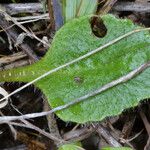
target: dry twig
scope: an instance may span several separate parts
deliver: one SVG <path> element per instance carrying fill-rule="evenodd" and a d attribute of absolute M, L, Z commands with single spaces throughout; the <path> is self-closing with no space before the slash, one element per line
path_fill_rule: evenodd
<path fill-rule="evenodd" d="M 150 3 L 146 2 L 148 3 L 131 2 L 118 2 L 118 4 L 117 2 L 115 6 L 114 4 L 113 10 L 118 11 L 125 11 L 140 12 L 148 12 L 146 13 L 150 12 Z"/>
<path fill-rule="evenodd" d="M 1 4 L 0 7 L 2 7 L 8 14 L 13 15 L 21 13 L 30 13 L 39 12 L 43 12 L 43 7 L 41 3 L 12 3 L 8 4 Z"/>
<path fill-rule="evenodd" d="M 10 63 L 23 58 L 27 57 L 27 55 L 26 54 L 22 52 L 20 52 L 7 56 L 3 56 L 5 57 L 0 58 L 0 65 Z"/>
<path fill-rule="evenodd" d="M 110 133 L 104 126 L 100 125 L 99 124 L 99 128 L 97 130 L 98 134 L 104 138 L 111 146 L 116 147 L 121 147 L 122 146 Z"/>
<path fill-rule="evenodd" d="M 9 122 L 6 123 L 8 123 L 12 125 L 13 125 L 26 128 L 32 129 L 38 132 L 46 137 L 47 137 L 52 140 L 55 141 L 60 144 L 61 143 L 65 143 L 65 141 L 56 137 L 56 136 L 43 130 L 38 127 L 23 119 L 20 120 L 24 123 Z"/>

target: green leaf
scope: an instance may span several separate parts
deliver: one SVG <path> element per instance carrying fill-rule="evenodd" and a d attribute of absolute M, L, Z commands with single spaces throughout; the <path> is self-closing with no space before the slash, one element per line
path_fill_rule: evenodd
<path fill-rule="evenodd" d="M 80 5 L 78 5 L 77 10 L 76 16 L 79 16 L 77 17 L 82 16 L 95 13 L 97 4 L 97 0 L 80 0 Z"/>
<path fill-rule="evenodd" d="M 106 148 L 102 148 L 102 150 L 133 150 L 131 148 L 123 147 L 115 147 L 117 148 L 112 147 L 108 147 Z"/>
<path fill-rule="evenodd" d="M 81 146 L 80 148 L 81 144 L 82 143 L 75 143 L 73 144 L 66 144 L 61 146 L 58 150 L 84 150 Z"/>
<path fill-rule="evenodd" d="M 97 0 L 72 0 L 74 1 L 68 0 L 61 0 L 62 4 L 63 10 L 64 21 L 66 22 L 77 17 L 86 15 L 90 14 L 94 14 L 96 10 L 97 2 Z"/>
<path fill-rule="evenodd" d="M 63 2 L 63 13 L 65 20 L 64 18 L 65 22 L 71 19 L 75 18 L 76 14 L 76 10 L 77 2 L 76 0 L 72 1 L 68 0 L 62 0 Z"/>
<path fill-rule="evenodd" d="M 35 83 L 35 85 L 41 89 L 47 98 L 52 108 L 65 104 L 75 99 L 87 94 L 120 77 L 127 74 L 149 60 L 150 60 L 150 35 L 148 31 L 144 31 L 132 35 L 109 47 L 98 53 L 71 66 L 56 72 Z M 39 62 L 24 68 L 19 68 L 15 70 L 2 72 L 0 75 L 0 81 L 22 81 L 29 82 L 46 72 L 83 55 L 92 50 L 97 48 L 122 35 L 139 27 L 128 20 L 118 19 L 111 15 L 106 15 L 101 17 L 107 29 L 107 34 L 102 38 L 98 38 L 92 33 L 90 23 L 90 16 L 85 16 L 78 19 L 75 19 L 67 23 L 57 32 L 50 48 L 45 57 Z M 146 69 L 145 71 L 133 79 L 127 82 L 114 87 L 100 94 L 89 98 L 83 102 L 61 111 L 57 112 L 57 115 L 62 119 L 66 121 L 71 121 L 80 123 L 84 123 L 90 121 L 99 121 L 108 116 L 112 116 L 120 114 L 125 109 L 136 106 L 139 102 L 139 101 L 150 97 L 150 78 L 149 80 L 150 69 Z"/>

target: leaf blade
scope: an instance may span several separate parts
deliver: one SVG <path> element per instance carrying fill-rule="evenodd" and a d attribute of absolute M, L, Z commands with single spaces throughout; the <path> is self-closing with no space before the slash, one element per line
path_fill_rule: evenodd
<path fill-rule="evenodd" d="M 145 62 L 150 58 L 150 54 L 148 50 L 149 46 L 150 46 L 149 39 L 145 39 L 145 33 L 133 35 L 132 37 L 112 46 L 99 54 L 93 56 L 86 60 L 63 71 L 57 73 L 52 77 L 48 79 L 51 84 L 51 94 L 49 98 L 52 107 L 56 107 L 64 104 L 74 99 L 74 98 L 82 96 L 91 91 L 125 74 L 134 69 Z M 149 97 L 150 94 L 146 88 L 142 95 L 135 91 L 141 89 L 142 83 L 138 83 L 139 78 L 134 79 L 136 80 L 131 81 L 127 84 L 123 84 L 111 89 L 111 92 L 107 91 L 100 95 L 90 99 L 86 102 L 79 104 L 61 112 L 56 113 L 64 120 L 67 121 L 72 121 L 82 123 L 89 121 L 97 121 L 101 120 L 107 116 L 115 115 L 121 113 L 125 109 L 131 107 L 136 106 L 141 99 Z M 52 49 L 55 49 L 54 53 L 51 52 L 51 62 L 55 67 L 83 54 L 87 50 L 93 49 L 100 46 L 100 42 L 102 43 L 106 43 L 114 38 L 114 34 L 117 38 L 121 34 L 125 33 L 138 27 L 134 25 L 129 21 L 123 20 L 125 21 L 118 20 L 111 16 L 105 16 L 104 19 L 108 29 L 111 27 L 114 28 L 118 22 L 117 32 L 112 30 L 111 28 L 108 32 L 108 36 L 102 39 L 93 38 L 93 35 L 91 35 L 90 27 L 87 25 L 89 21 L 83 22 L 86 20 L 79 20 L 86 26 L 73 29 L 73 33 L 80 30 L 80 31 L 84 28 L 86 33 L 74 34 L 73 37 L 70 37 L 71 29 L 70 29 L 68 33 L 69 24 L 66 28 L 69 36 L 66 35 L 65 40 L 64 38 L 65 43 L 61 42 L 61 46 L 56 44 L 53 45 Z M 83 84 L 77 83 L 74 81 L 75 77 L 83 78 L 84 82 Z M 130 92 L 136 85 L 136 89 L 133 92 L 133 96 L 131 99 Z M 61 40 L 57 36 L 56 41 L 53 43 L 57 43 Z M 126 95 L 126 101 L 122 99 L 122 95 Z M 146 80 L 146 73 L 141 77 Z M 64 33 L 61 29 L 60 34 L 64 35 Z M 124 92 L 123 92 L 127 85 L 128 89 Z M 75 26 L 79 23 L 76 19 Z M 69 43 L 70 39 L 72 39 L 71 41 L 75 43 Z M 73 24 L 70 24 L 71 28 L 72 28 L 73 28 Z M 89 44 L 87 44 L 89 39 L 91 40 Z M 121 47 L 115 51 L 116 47 L 117 47 Z M 109 36 L 110 32 L 113 36 Z M 64 56 L 62 60 L 62 52 Z M 45 88 L 42 85 L 41 89 Z M 48 92 L 44 94 L 49 95 Z M 46 58 L 49 59 L 50 55 Z M 73 39 L 77 39 L 74 42 Z M 106 70 L 103 72 L 100 70 Z M 93 72 L 92 76 L 90 72 Z M 149 84 L 147 81 L 147 87 Z M 113 21 L 112 25 L 110 22 Z M 127 30 L 125 27 L 128 26 Z M 65 46 L 68 44 L 70 46 Z M 105 59 L 106 55 L 108 57 Z M 129 63 L 130 61 L 129 65 L 125 65 Z M 64 47 L 64 50 L 61 49 Z M 57 52 L 56 49 L 59 49 Z M 129 45 L 126 43 L 130 43 Z"/>

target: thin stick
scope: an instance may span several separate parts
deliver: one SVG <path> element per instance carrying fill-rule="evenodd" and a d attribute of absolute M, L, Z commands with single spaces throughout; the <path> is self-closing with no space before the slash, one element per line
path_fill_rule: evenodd
<path fill-rule="evenodd" d="M 1 99 L 0 100 L 1 101 L 2 101 L 7 98 L 19 92 L 29 86 L 43 78 L 51 74 L 60 70 L 69 66 L 82 60 L 92 55 L 97 53 L 110 46 L 129 36 L 138 32 L 150 30 L 150 27 L 148 28 L 137 29 L 129 32 L 115 39 L 100 47 L 87 53 L 86 54 L 79 57 L 71 61 L 56 68 L 49 71 L 42 75 L 30 82 L 19 88 L 8 95 Z"/>
<path fill-rule="evenodd" d="M 122 146 L 110 133 L 107 128 L 102 125 L 99 125 L 98 129 L 97 130 L 97 134 L 98 132 L 99 136 L 101 136 L 108 142 L 110 146 L 117 147 L 122 147 Z"/>
<path fill-rule="evenodd" d="M 10 122 L 7 123 L 11 131 L 14 138 L 14 140 L 16 140 L 17 134 L 17 132 L 15 128 L 10 124 L 8 123 Z M 5 115 L 0 111 L 0 115 L 3 116 Z"/>
<path fill-rule="evenodd" d="M 1 6 L 7 13 L 11 15 L 15 15 L 21 13 L 35 13 L 42 12 L 43 14 L 43 7 L 41 3 L 11 3 L 7 4 L 1 4 Z"/>
<path fill-rule="evenodd" d="M 125 11 L 140 12 L 144 12 L 142 13 L 146 12 L 149 13 L 150 11 L 150 3 L 148 2 L 144 2 L 140 1 L 142 2 L 118 2 L 114 5 L 113 10 L 118 11 Z"/>
<path fill-rule="evenodd" d="M 49 133 L 48 133 L 41 129 L 35 126 L 31 126 L 26 124 L 13 122 L 6 122 L 11 125 L 16 126 L 27 128 L 32 129 L 36 131 L 45 136 L 54 141 L 56 141 L 60 143 L 61 143 L 65 142 L 63 141 L 60 139 L 59 139 L 53 135 Z"/>
<path fill-rule="evenodd" d="M 23 52 L 17 52 L 17 53 L 7 56 L 5 56 L 1 58 L 0 59 L 0 64 L 4 64 L 2 65 L 6 64 L 19 60 L 28 56 Z"/>
<path fill-rule="evenodd" d="M 101 93 L 121 83 L 127 82 L 129 80 L 136 76 L 140 73 L 142 72 L 149 67 L 150 67 L 150 61 L 148 61 L 148 62 L 142 65 L 136 69 L 132 71 L 128 74 L 117 79 L 118 80 L 113 80 L 113 81 L 105 85 L 93 92 L 89 93 L 88 94 L 74 100 L 64 105 L 60 106 L 57 107 L 47 112 L 43 112 L 37 113 L 28 114 L 20 116 L 8 116 L 0 117 L 0 123 L 4 123 L 9 121 L 25 119 L 40 117 L 53 113 L 58 111 L 63 110 L 78 103 L 83 102 L 85 100 L 86 100 L 91 97 Z"/>
<path fill-rule="evenodd" d="M 49 14 L 47 13 L 43 14 L 34 16 L 30 16 L 20 17 L 12 17 L 17 21 L 27 21 L 29 20 L 40 19 L 38 20 L 43 19 L 50 19 L 49 16 Z"/>
<path fill-rule="evenodd" d="M 32 124 L 28 121 L 23 119 L 21 121 L 27 126 L 30 128 L 31 128 L 37 131 L 43 135 L 51 139 L 60 144 L 60 143 L 64 143 L 65 141 L 64 140 L 59 138 L 54 135 L 55 134 L 49 133 L 47 132 Z"/>

